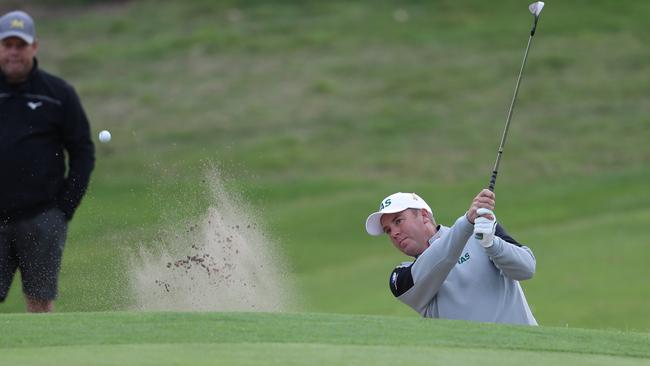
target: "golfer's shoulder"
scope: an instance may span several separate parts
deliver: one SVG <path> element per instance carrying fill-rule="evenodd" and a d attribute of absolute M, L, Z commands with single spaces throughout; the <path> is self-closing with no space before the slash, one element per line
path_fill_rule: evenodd
<path fill-rule="evenodd" d="M 414 262 L 403 262 L 396 267 L 391 273 L 389 281 L 389 286 L 394 296 L 398 297 L 410 289 L 413 285 L 413 276 L 412 278 L 411 268 Z"/>

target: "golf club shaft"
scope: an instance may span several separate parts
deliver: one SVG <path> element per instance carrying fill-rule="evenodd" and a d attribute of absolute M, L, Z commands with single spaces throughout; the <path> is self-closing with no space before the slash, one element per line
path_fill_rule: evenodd
<path fill-rule="evenodd" d="M 494 191 L 497 176 L 501 158 L 503 153 L 504 147 L 507 137 L 512 115 L 516 101 L 519 87 L 521 80 L 524 68 L 527 60 L 528 54 L 533 37 L 535 28 L 533 28 L 529 37 L 524 56 L 518 76 L 512 100 L 509 109 L 507 116 L 506 122 L 502 136 L 498 152 L 492 174 L 489 184 L 488 188 L 490 191 Z"/>
<path fill-rule="evenodd" d="M 544 5 L 544 2 L 537 2 L 530 5 L 529 9 L 533 14 L 535 16 L 534 21 L 525 51 L 523 60 L 521 65 L 509 110 L 507 115 L 506 122 L 502 136 L 492 174 L 488 187 L 489 190 L 493 192 L 495 185 L 501 158 L 502 156 L 515 104 L 522 76 L 524 70 L 532 40 L 535 33 L 539 18 L 539 14 Z M 475 233 L 475 239 L 482 240 L 484 236 L 483 233 Z"/>

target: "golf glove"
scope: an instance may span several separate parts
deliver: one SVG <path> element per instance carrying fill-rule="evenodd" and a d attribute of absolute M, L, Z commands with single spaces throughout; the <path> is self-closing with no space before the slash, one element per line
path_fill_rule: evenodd
<path fill-rule="evenodd" d="M 480 243 L 482 247 L 487 248 L 492 246 L 497 222 L 496 217 L 492 211 L 488 209 L 484 208 L 479 208 L 477 211 L 478 216 L 475 220 L 474 227 L 474 233 L 475 237 Z M 491 220 L 483 216 L 483 215 L 489 214 L 493 216 L 493 219 Z"/>

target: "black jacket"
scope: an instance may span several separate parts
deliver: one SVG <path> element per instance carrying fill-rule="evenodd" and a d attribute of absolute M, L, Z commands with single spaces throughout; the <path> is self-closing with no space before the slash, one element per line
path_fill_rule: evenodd
<path fill-rule="evenodd" d="M 27 80 L 19 84 L 8 84 L 4 74 L 0 74 L 0 220 L 11 220 L 30 217 L 50 208 L 59 207 L 65 214 L 68 220 L 71 219 L 87 188 L 91 172 L 94 167 L 94 146 L 90 136 L 90 129 L 88 121 L 79 99 L 72 86 L 61 79 L 39 69 L 35 59 L 34 66 Z M 68 165 L 66 175 L 66 157 L 63 150 L 67 153 Z"/>

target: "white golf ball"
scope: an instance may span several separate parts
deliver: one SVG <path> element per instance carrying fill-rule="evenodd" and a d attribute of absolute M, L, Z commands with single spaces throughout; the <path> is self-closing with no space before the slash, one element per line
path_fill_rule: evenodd
<path fill-rule="evenodd" d="M 106 143 L 110 141 L 111 140 L 111 136 L 110 132 L 106 130 L 102 130 L 99 134 L 99 139 L 101 142 Z"/>

